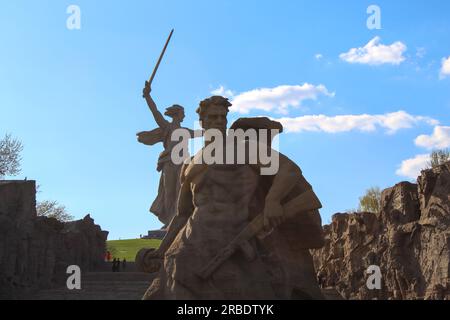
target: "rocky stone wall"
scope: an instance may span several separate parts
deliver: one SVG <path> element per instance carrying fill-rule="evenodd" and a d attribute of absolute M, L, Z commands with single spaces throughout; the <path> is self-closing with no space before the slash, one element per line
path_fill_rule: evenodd
<path fill-rule="evenodd" d="M 404 182 L 382 192 L 381 213 L 335 214 L 330 225 L 324 227 L 326 240 L 324 248 L 312 251 L 319 281 L 323 287 L 335 287 L 346 299 L 450 299 L 450 166 L 450 162 L 434 169 L 423 171 L 416 184 Z M 381 267 L 382 281 L 382 290 L 369 290 L 366 285 L 368 275 L 366 271 L 371 264 Z"/>
<path fill-rule="evenodd" d="M 67 277 L 66 270 L 69 265 L 77 265 L 81 267 L 82 272 L 94 270 L 103 264 L 108 232 L 102 231 L 100 227 L 88 216 L 81 220 L 67 223 L 61 223 L 55 219 L 44 217 L 37 217 L 36 210 L 36 187 L 34 181 L 0 181 L 0 299 L 18 299 L 37 289 L 48 288 L 56 284 L 62 284 Z"/>

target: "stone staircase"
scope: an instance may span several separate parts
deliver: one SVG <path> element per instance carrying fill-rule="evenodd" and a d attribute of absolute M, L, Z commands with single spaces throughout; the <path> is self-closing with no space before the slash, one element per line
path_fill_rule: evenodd
<path fill-rule="evenodd" d="M 330 288 L 324 288 L 322 289 L 322 293 L 326 301 L 327 300 L 345 300 L 338 291 L 334 288 L 328 287 Z"/>
<path fill-rule="evenodd" d="M 155 276 L 154 274 L 150 274 L 137 272 L 134 262 L 130 262 L 122 272 L 111 272 L 111 263 L 106 263 L 98 268 L 95 272 L 82 273 L 81 286 L 81 290 L 70 290 L 65 287 L 42 290 L 37 293 L 23 298 L 34 300 L 140 300 L 150 285 Z M 322 292 L 326 300 L 343 300 L 342 296 L 333 288 L 323 288 Z"/>
<path fill-rule="evenodd" d="M 93 272 L 82 275 L 81 290 L 70 290 L 65 287 L 40 291 L 32 298 L 36 300 L 140 300 L 150 285 L 154 277 L 150 274 L 134 272 Z"/>

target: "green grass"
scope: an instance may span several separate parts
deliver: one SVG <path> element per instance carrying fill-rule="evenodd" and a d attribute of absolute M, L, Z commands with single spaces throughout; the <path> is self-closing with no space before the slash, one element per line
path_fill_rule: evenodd
<path fill-rule="evenodd" d="M 110 252 L 114 258 L 125 259 L 130 262 L 134 261 L 136 254 L 140 249 L 145 248 L 158 248 L 162 240 L 150 239 L 131 239 L 129 240 L 115 240 L 107 241 L 107 247 Z"/>

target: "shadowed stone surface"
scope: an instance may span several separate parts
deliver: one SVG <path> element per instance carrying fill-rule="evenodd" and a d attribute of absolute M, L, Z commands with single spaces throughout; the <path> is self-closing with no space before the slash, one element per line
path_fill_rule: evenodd
<path fill-rule="evenodd" d="M 333 217 L 332 224 L 325 227 L 325 246 L 321 250 L 312 250 L 319 281 L 323 287 L 335 287 L 346 299 L 450 299 L 449 271 L 450 267 L 450 162 L 436 168 L 423 171 L 416 184 L 404 182 L 383 191 L 382 195 L 381 212 L 377 213 L 338 214 Z M 368 290 L 366 286 L 367 276 L 365 272 L 370 265 L 379 265 L 382 273 L 382 290 Z"/>
<path fill-rule="evenodd" d="M 154 277 L 155 276 L 144 273 L 130 272 L 119 273 L 107 272 L 93 272 L 82 275 L 81 286 L 81 290 L 68 290 L 65 286 L 47 290 L 42 290 L 31 298 L 34 300 L 140 300 Z"/>
<path fill-rule="evenodd" d="M 79 265 L 82 271 L 94 270 L 103 264 L 107 236 L 108 232 L 102 231 L 100 227 L 88 216 L 81 220 L 67 223 L 62 223 L 53 218 L 37 217 L 35 196 L 36 190 L 34 181 L 0 181 L 0 299 L 17 299 L 40 288 L 48 288 L 56 284 L 64 283 L 67 277 L 66 270 L 69 265 Z"/>

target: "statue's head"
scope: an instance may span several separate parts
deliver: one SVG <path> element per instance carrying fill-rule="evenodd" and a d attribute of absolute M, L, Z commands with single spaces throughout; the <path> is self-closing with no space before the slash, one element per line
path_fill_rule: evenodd
<path fill-rule="evenodd" d="M 211 129 L 217 129 L 224 133 L 226 132 L 227 124 L 227 115 L 229 111 L 231 104 L 228 99 L 221 96 L 213 96 L 200 102 L 199 109 L 198 107 L 197 111 L 202 128 L 206 130 Z"/>
<path fill-rule="evenodd" d="M 241 129 L 245 131 L 252 129 L 256 131 L 256 137 L 259 142 L 260 140 L 260 136 L 261 130 L 267 130 L 267 139 L 266 143 L 270 146 L 274 138 L 279 134 L 283 132 L 283 126 L 280 122 L 272 120 L 266 117 L 255 117 L 251 118 L 241 118 L 236 121 L 231 125 L 230 130 L 236 130 Z"/>
<path fill-rule="evenodd" d="M 174 105 L 166 109 L 165 115 L 173 119 L 174 122 L 180 122 L 180 123 L 184 120 L 185 116 L 184 108 L 182 106 L 178 105 Z"/>

